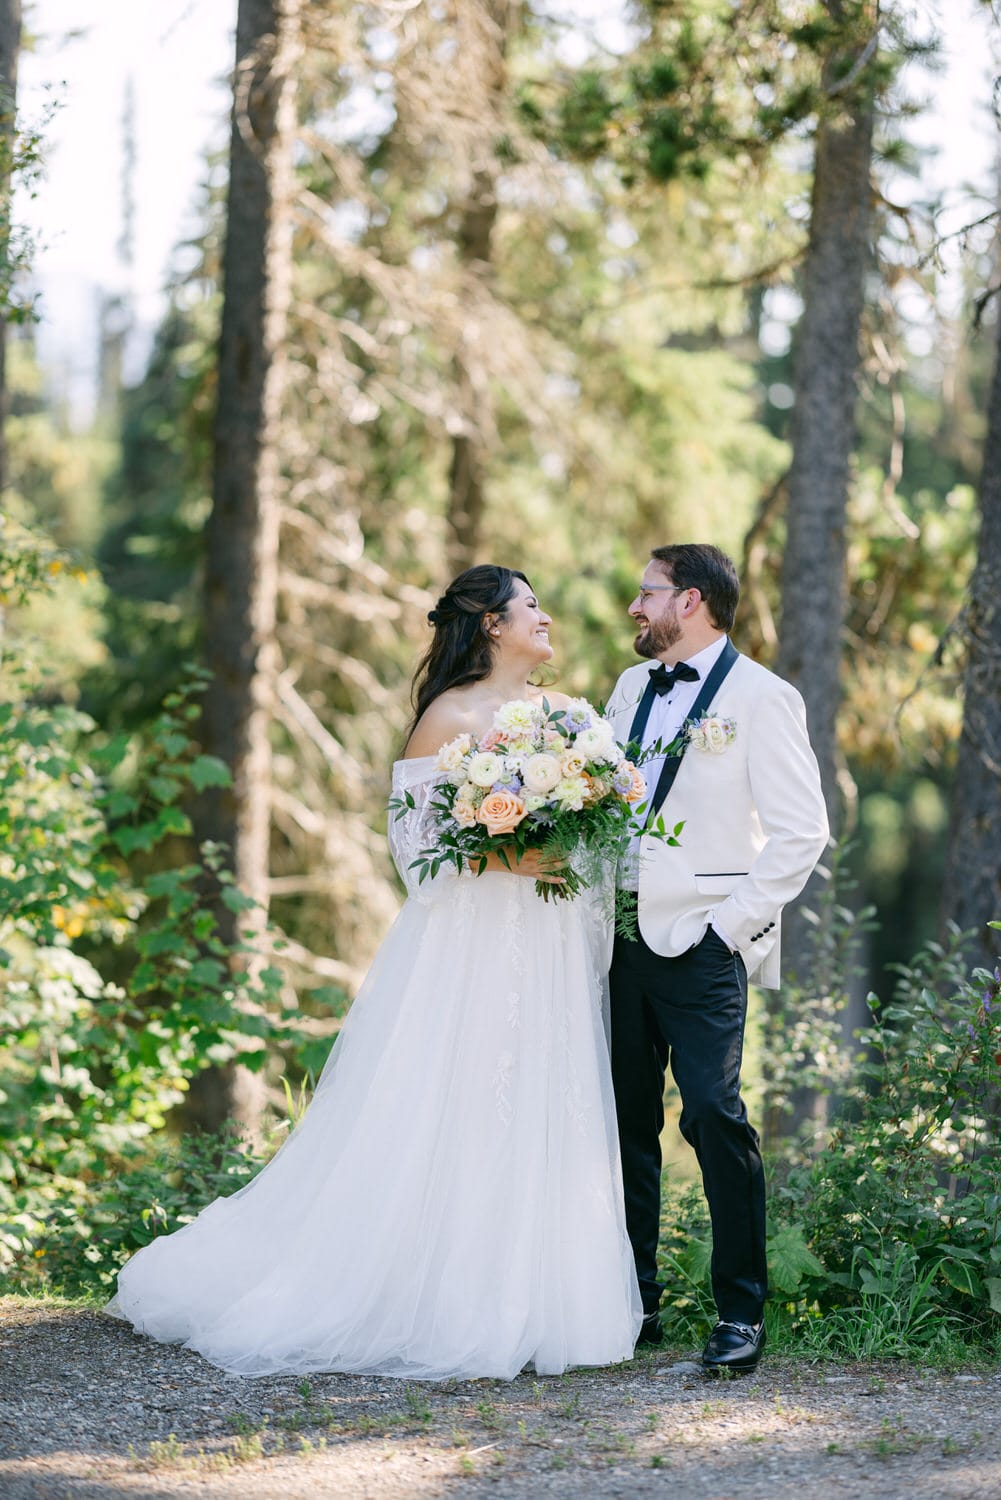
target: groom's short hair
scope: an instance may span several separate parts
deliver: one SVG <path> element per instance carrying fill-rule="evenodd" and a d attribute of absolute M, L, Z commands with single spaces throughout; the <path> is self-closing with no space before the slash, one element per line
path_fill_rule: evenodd
<path fill-rule="evenodd" d="M 652 549 L 651 557 L 667 571 L 673 583 L 683 589 L 698 588 L 714 627 L 726 633 L 732 630 L 739 597 L 739 581 L 734 563 L 721 549 L 709 544 L 677 544 Z"/>

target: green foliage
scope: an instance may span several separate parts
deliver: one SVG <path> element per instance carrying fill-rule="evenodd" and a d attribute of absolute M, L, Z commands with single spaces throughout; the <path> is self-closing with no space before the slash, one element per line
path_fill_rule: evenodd
<path fill-rule="evenodd" d="M 199 1070 L 238 1057 L 246 1067 L 261 1067 L 276 1044 L 294 1052 L 299 1031 L 280 1011 L 280 975 L 244 945 L 229 950 L 218 937 L 220 906 L 240 912 L 253 904 L 234 887 L 219 850 L 206 846 L 199 859 L 188 858 L 190 825 L 183 803 L 195 790 L 227 783 L 226 767 L 201 754 L 192 733 L 200 712 L 192 695 L 207 686 L 198 679 L 189 694 L 171 694 L 143 743 L 122 735 L 108 742 L 95 734 L 92 722 L 71 708 L 37 701 L 37 675 L 10 651 L 5 666 L 5 702 L 0 703 L 0 1173 L 0 1268 L 23 1278 L 53 1232 L 100 1237 L 101 1208 L 94 1225 L 86 1218 L 96 1182 L 126 1174 L 142 1157 Z M 44 563 L 29 563 L 13 557 L 9 570 L 35 581 Z"/>
<path fill-rule="evenodd" d="M 187 300 L 175 289 L 143 379 L 121 396 L 119 461 L 105 483 L 102 510 L 103 527 L 96 558 L 109 588 L 104 611 L 105 660 L 93 668 L 84 681 L 85 703 L 104 727 L 135 729 L 149 722 L 165 692 L 180 685 L 200 648 L 198 592 L 211 484 L 211 434 L 215 395 L 215 345 L 218 302 L 216 295 Z M 193 281 L 209 278 L 215 239 L 211 216 Z"/>
<path fill-rule="evenodd" d="M 42 175 L 42 148 L 44 127 L 51 117 L 53 105 L 46 107 L 41 121 L 35 124 L 25 124 L 16 118 L 14 97 L 4 84 L 0 89 L 0 319 L 9 324 L 22 324 L 32 321 L 36 317 L 34 294 L 24 294 L 21 282 L 33 259 L 35 244 L 31 235 L 12 220 L 13 187 L 33 198 Z"/>
<path fill-rule="evenodd" d="M 827 1309 L 892 1301 L 899 1313 L 920 1288 L 920 1301 L 976 1330 L 987 1330 L 998 1308 L 997 1286 L 1001 1271 L 1001 1166 L 997 1148 L 1001 1075 L 1001 971 L 977 969 L 968 977 L 962 961 L 963 935 L 953 932 L 949 945 L 930 944 L 910 966 L 900 966 L 895 991 L 887 1005 L 870 995 L 872 1024 L 859 1035 L 866 1052 L 844 1114 L 829 1143 L 810 1165 L 793 1170 L 781 1189 L 782 1212 L 794 1211 L 825 1268 L 818 1293 Z M 912 1308 L 906 1324 L 917 1342 L 925 1336 Z"/>
<path fill-rule="evenodd" d="M 663 1199 L 661 1240 L 658 1255 L 658 1274 L 664 1287 L 663 1314 L 669 1338 L 682 1343 L 700 1343 L 717 1316 L 711 1293 L 710 1274 L 712 1243 L 708 1211 L 701 1186 L 692 1183 L 678 1190 L 666 1182 Z M 771 1297 L 783 1301 L 800 1298 L 824 1268 L 808 1244 L 803 1227 L 773 1215 L 769 1228 L 766 1251 Z"/>
<path fill-rule="evenodd" d="M 70 1296 L 110 1296 L 118 1270 L 129 1256 L 159 1235 L 172 1233 L 194 1218 L 211 1200 L 239 1191 L 261 1167 L 262 1159 L 232 1131 L 221 1136 L 188 1135 L 177 1141 L 161 1139 L 154 1149 L 139 1157 L 124 1170 L 88 1183 L 79 1195 L 58 1200 L 47 1215 L 44 1231 L 33 1244 L 32 1253 L 16 1262 L 15 1280 L 25 1291 L 40 1287 Z"/>
<path fill-rule="evenodd" d="M 586 163 L 602 159 L 613 162 L 627 186 L 646 181 L 664 185 L 687 179 L 699 182 L 735 160 L 745 170 L 760 166 L 774 146 L 831 107 L 824 81 L 826 68 L 833 79 L 850 79 L 851 93 L 884 92 L 893 80 L 900 53 L 913 50 L 903 30 L 898 28 L 891 47 L 858 63 L 871 31 L 871 8 L 862 0 L 845 4 L 837 21 L 829 16 L 803 23 L 783 4 L 768 0 L 746 8 L 705 0 L 658 0 L 637 7 L 634 18 L 642 33 L 629 55 L 562 76 L 554 105 L 547 106 L 550 84 L 523 85 L 518 102 L 523 123 L 555 152 Z"/>
<path fill-rule="evenodd" d="M 8 513 L 0 512 L 0 609 L 5 610 L 22 606 L 40 589 L 48 585 L 54 575 L 62 569 L 63 561 L 58 549 L 50 543 L 41 541 L 29 530 L 15 521 Z"/>
<path fill-rule="evenodd" d="M 863 971 L 859 956 L 867 934 L 876 926 L 874 908 L 852 906 L 856 883 L 846 872 L 852 853 L 851 844 L 841 844 L 830 854 L 825 879 L 812 908 L 802 914 L 810 924 L 809 956 L 804 975 L 790 974 L 779 990 L 771 992 L 759 1023 L 762 1134 L 767 1150 L 782 1149 L 788 1154 L 795 1148 L 788 1138 L 787 1124 L 805 1090 L 820 1099 L 839 1093 L 852 1082 L 856 1050 L 846 1044 L 844 1020 L 853 990 Z"/>
<path fill-rule="evenodd" d="M 768 1250 L 771 1318 L 797 1347 L 837 1358 L 944 1357 L 964 1345 L 994 1345 L 1001 1315 L 1001 1159 L 997 1148 L 1001 1119 L 1001 968 L 966 970 L 962 957 L 964 935 L 954 931 L 948 945 L 929 944 L 909 966 L 899 966 L 896 987 L 887 1004 L 870 995 L 871 1024 L 857 1035 L 862 1050 L 843 1096 L 843 1111 L 826 1144 L 807 1162 L 771 1164 Z M 666 1188 L 659 1264 L 665 1287 L 665 1320 L 679 1341 L 697 1343 L 714 1317 L 709 1281 L 710 1229 L 702 1188 Z"/>

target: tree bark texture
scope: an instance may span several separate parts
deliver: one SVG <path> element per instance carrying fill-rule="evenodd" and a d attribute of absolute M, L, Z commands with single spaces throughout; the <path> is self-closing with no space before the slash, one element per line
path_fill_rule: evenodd
<path fill-rule="evenodd" d="M 859 61 L 873 51 L 879 13 L 875 0 L 826 0 L 826 9 L 842 33 L 822 72 L 827 104 L 817 128 L 809 242 L 803 277 L 803 312 L 797 332 L 794 368 L 795 402 L 791 426 L 792 459 L 787 484 L 787 530 L 781 582 L 781 614 L 776 669 L 803 694 L 811 740 L 817 755 L 832 833 L 836 836 L 839 824 L 836 718 L 840 701 L 840 673 L 845 604 L 846 529 L 866 275 L 871 258 L 873 99 L 864 77 L 850 84 Z M 794 987 L 813 995 L 825 993 L 831 977 L 824 974 L 817 929 L 804 912 L 818 907 L 824 877 L 816 873 L 783 918 L 783 968 Z M 786 1128 L 794 1135 L 808 1119 L 822 1126 L 827 1114 L 827 1097 L 808 1088 L 794 1094 Z"/>
<path fill-rule="evenodd" d="M 845 532 L 851 461 L 855 440 L 855 407 L 865 280 L 871 253 L 871 167 L 874 108 L 864 82 L 850 93 L 836 94 L 836 82 L 847 61 L 841 52 L 825 67 L 825 82 L 835 93 L 836 114 L 820 119 L 816 140 L 810 235 L 803 280 L 804 309 L 798 330 L 794 372 L 795 402 L 791 425 L 792 459 L 788 482 L 787 534 L 782 573 L 782 611 L 776 669 L 804 694 L 812 743 L 817 753 L 832 830 L 838 827 L 836 733 L 842 636 L 845 606 Z M 871 39 L 878 18 L 876 4 L 859 5 L 856 0 L 827 0 L 834 20 L 844 25 L 853 9 L 872 18 L 854 39 L 859 53 Z"/>
<path fill-rule="evenodd" d="M 483 373 L 478 368 L 477 339 L 482 336 L 473 318 L 453 361 L 455 400 L 447 514 L 448 574 L 453 577 L 476 562 L 486 502 L 485 473 L 487 456 L 483 430 L 490 398 Z M 481 159 L 473 168 L 463 203 L 457 237 L 457 253 L 465 282 L 490 275 L 492 260 L 492 239 L 497 217 L 496 183 L 500 165 L 492 150 L 494 142 L 489 132 Z M 506 49 L 518 14 L 519 0 L 487 0 L 483 7 L 489 24 L 482 65 L 484 114 L 498 122 L 507 85 Z"/>
<path fill-rule="evenodd" d="M 22 0 L 0 0 L 0 133 L 0 243 L 0 253 L 6 263 L 10 234 L 11 165 L 15 139 L 17 78 L 22 22 Z M 4 314 L 0 318 L 0 497 L 5 492 L 8 482 L 6 423 L 9 404 L 6 377 L 7 318 Z"/>
<path fill-rule="evenodd" d="M 977 933 L 970 954 L 972 961 L 994 968 L 1001 950 L 1001 934 L 986 927 L 990 920 L 1001 920 L 1001 315 L 998 319 L 999 347 L 988 407 L 988 418 L 979 495 L 980 527 L 976 562 L 970 585 L 966 613 L 967 658 L 964 682 L 964 716 L 958 756 L 951 825 L 952 839 L 944 884 L 943 917 Z"/>
<path fill-rule="evenodd" d="M 237 885 L 266 908 L 268 893 L 271 785 L 270 732 L 277 670 L 276 619 L 279 525 L 279 432 L 286 361 L 284 348 L 291 283 L 293 162 L 295 131 L 295 73 L 300 51 L 299 0 L 239 0 L 234 101 L 223 279 L 224 299 L 219 349 L 212 508 L 207 530 L 205 595 L 206 657 L 212 677 L 203 720 L 203 747 L 229 764 L 233 788 L 204 799 L 198 817 L 198 836 L 227 844 Z M 190 1114 L 212 1129 L 232 1114 L 252 1128 L 261 1102 L 262 1086 L 243 1069 L 212 1070 L 193 1094 Z M 236 923 L 227 911 L 220 911 L 221 935 L 232 940 Z"/>

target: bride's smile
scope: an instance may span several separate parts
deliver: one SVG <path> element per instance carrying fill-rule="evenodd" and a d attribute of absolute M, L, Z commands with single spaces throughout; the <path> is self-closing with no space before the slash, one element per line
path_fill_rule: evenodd
<path fill-rule="evenodd" d="M 530 587 L 520 580 L 516 580 L 516 591 L 508 602 L 504 616 L 498 622 L 498 635 L 494 637 L 505 655 L 523 655 L 529 658 L 532 666 L 551 658 L 554 654 L 549 635 L 551 617 L 542 609 Z"/>

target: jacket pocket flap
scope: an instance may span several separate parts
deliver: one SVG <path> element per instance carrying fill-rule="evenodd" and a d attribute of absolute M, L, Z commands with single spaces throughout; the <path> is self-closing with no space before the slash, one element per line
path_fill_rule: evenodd
<path fill-rule="evenodd" d="M 729 894 L 740 880 L 744 878 L 747 872 L 722 872 L 720 873 L 696 873 L 694 877 L 697 889 L 702 893 L 711 895 L 718 894 Z"/>

